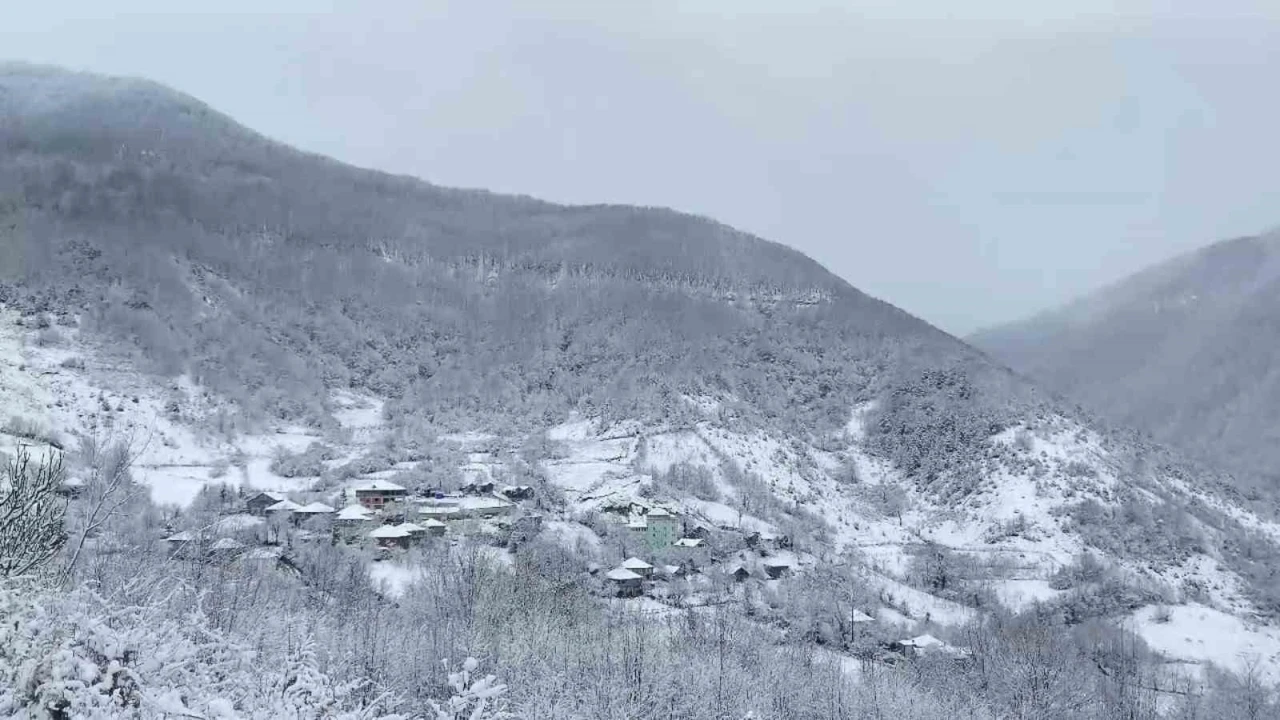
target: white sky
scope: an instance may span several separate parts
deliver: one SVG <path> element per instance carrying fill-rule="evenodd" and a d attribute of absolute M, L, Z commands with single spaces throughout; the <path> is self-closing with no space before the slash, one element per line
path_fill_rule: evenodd
<path fill-rule="evenodd" d="M 1280 3 L 1255 1 L 951 0 L 605 2 L 229 0 L 218 2 L 8 0 L 0 14 L 0 57 L 152 78 L 191 94 L 270 136 L 359 165 L 412 174 L 437 183 L 524 193 L 560 201 L 664 205 L 709 216 L 805 251 L 862 289 L 957 333 L 1024 316 L 1189 248 L 1280 225 L 1280 141 Z"/>

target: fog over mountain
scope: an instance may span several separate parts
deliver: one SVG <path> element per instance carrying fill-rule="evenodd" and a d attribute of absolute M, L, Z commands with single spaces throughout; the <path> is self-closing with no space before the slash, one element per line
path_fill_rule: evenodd
<path fill-rule="evenodd" d="M 973 343 L 1054 391 L 1078 401 L 1121 424 L 1144 429 L 1163 442 L 1188 449 L 1259 484 L 1272 487 L 1280 477 L 1280 367 L 1276 355 L 1280 334 L 1280 234 L 1272 233 L 1223 241 L 1167 261 L 1090 295 L 1064 308 L 972 336 Z"/>
<path fill-rule="evenodd" d="M 660 208 L 561 205 L 359 169 L 267 139 L 196 99 L 152 82 L 11 63 L 0 70 L 0 503 L 0 717 L 405 718 L 496 720 L 967 718 L 1137 719 L 1270 717 L 1280 676 L 1280 521 L 1270 498 L 1237 493 L 1235 479 L 1123 428 L 1104 426 L 958 339 L 851 286 L 799 252 L 706 219 Z"/>

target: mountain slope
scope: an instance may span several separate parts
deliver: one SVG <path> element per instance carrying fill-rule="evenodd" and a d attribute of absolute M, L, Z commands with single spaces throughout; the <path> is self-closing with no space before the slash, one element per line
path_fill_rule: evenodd
<path fill-rule="evenodd" d="M 1280 472 L 1280 368 L 1275 352 L 1280 336 L 1280 234 L 1225 241 L 1154 267 L 1064 308 L 1015 324 L 978 333 L 971 339 L 974 344 L 1054 390 L 1122 424 L 1145 429 L 1161 441 L 1192 450 L 1203 457 L 1272 486 Z"/>
<path fill-rule="evenodd" d="M 248 417 L 277 416 L 326 423 L 325 387 L 349 387 L 391 398 L 390 413 L 422 415 L 443 423 L 562 417 L 573 408 L 620 416 L 680 414 L 679 394 L 706 394 L 754 421 L 804 428 L 838 427 L 851 405 L 880 396 L 896 384 L 943 398 L 964 384 L 983 418 L 999 416 L 1015 396 L 1033 403 L 1031 391 L 966 346 L 898 309 L 862 294 L 799 253 L 702 219 L 659 209 L 563 206 L 475 191 L 458 191 L 341 165 L 266 140 L 184 96 L 146 82 L 108 79 L 13 65 L 1 73 L 0 252 L 6 253 L 10 288 L 4 298 L 19 309 L 73 315 L 99 337 L 115 337 L 149 369 L 167 376 L 185 375 L 235 400 Z M 924 377 L 934 369 L 957 374 L 943 383 Z M 974 417 L 983 433 L 994 421 Z"/>

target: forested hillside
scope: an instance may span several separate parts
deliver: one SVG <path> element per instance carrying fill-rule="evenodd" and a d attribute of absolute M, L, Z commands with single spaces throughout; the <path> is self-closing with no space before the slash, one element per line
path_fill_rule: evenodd
<path fill-rule="evenodd" d="M 1233 470 L 1251 486 L 1274 489 L 1280 476 L 1280 445 L 1276 441 L 1280 418 L 1280 366 L 1275 359 L 1280 327 L 1280 236 L 1272 234 L 1221 242 L 1144 271 L 1062 309 L 1017 324 L 976 334 L 973 342 L 1048 387 L 1119 423 L 1147 430 L 1158 440 L 1193 452 L 1210 461 Z"/>
<path fill-rule="evenodd" d="M 885 303 L 866 297 L 797 252 L 702 219 L 665 210 L 624 207 L 562 207 L 525 198 L 440 188 L 415 180 L 352 168 L 263 139 L 192 99 L 146 82 L 108 79 L 13 65 L 0 74 L 1 209 L 8 299 L 27 308 L 83 313 L 86 324 L 102 335 L 124 338 L 157 373 L 185 373 L 266 413 L 319 420 L 324 414 L 319 387 L 352 386 L 396 399 L 395 408 L 446 418 L 559 416 L 578 405 L 621 415 L 671 411 L 678 393 L 708 393 L 734 403 L 742 412 L 817 427 L 843 422 L 848 406 L 883 391 L 887 378 L 909 382 L 924 368 L 972 362 L 967 348 Z"/>

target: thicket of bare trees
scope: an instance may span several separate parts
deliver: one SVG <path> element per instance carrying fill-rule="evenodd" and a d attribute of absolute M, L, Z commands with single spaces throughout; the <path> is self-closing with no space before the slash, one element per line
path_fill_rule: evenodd
<path fill-rule="evenodd" d="M 61 451 L 50 449 L 44 457 L 33 462 L 30 445 L 19 444 L 13 457 L 7 458 L 0 473 L 0 578 L 26 574 L 41 569 L 59 553 L 66 541 L 63 519 L 67 504 L 63 482 L 65 478 Z"/>

